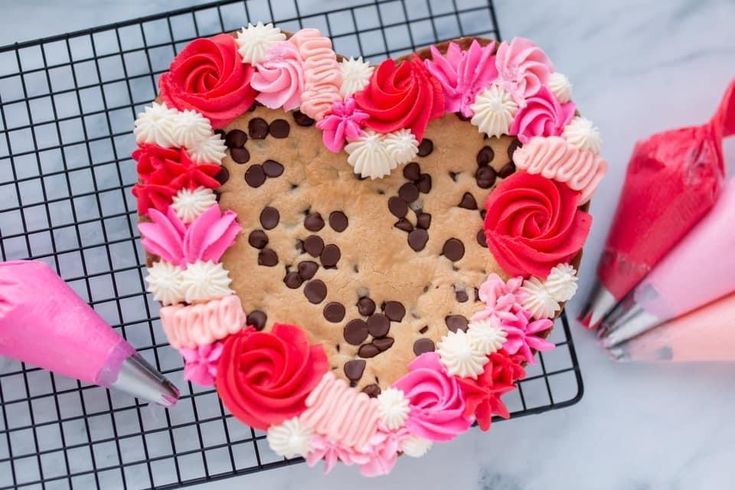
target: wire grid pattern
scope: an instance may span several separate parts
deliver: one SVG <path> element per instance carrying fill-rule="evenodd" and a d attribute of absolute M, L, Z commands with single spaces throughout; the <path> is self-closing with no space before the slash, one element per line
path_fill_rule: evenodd
<path fill-rule="evenodd" d="M 357 3 L 327 11 L 318 2 L 241 0 L 215 3 L 84 31 L 0 48 L 0 252 L 3 260 L 33 258 L 47 262 L 145 357 L 183 390 L 179 405 L 167 411 L 129 397 L 0 358 L 0 488 L 169 488 L 278 467 L 303 460 L 285 460 L 270 452 L 263 433 L 246 427 L 226 413 L 214 390 L 192 386 L 184 380 L 181 358 L 167 343 L 160 326 L 157 304 L 144 293 L 143 255 L 136 226 L 135 202 L 129 190 L 136 180 L 136 168 L 129 156 L 135 144 L 131 129 L 136 114 L 155 97 L 158 75 L 166 70 L 174 54 L 193 38 L 234 30 L 252 20 L 272 21 L 290 32 L 308 25 L 331 35 L 337 52 L 377 60 L 411 51 L 422 46 L 464 35 L 500 37 L 491 0 L 385 0 Z M 582 397 L 582 380 L 565 315 L 551 337 L 558 349 L 542 355 L 507 403 L 515 418 L 576 403 Z"/>

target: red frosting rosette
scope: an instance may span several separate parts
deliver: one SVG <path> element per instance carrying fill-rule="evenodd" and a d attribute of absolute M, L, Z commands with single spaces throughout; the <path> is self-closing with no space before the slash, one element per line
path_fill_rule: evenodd
<path fill-rule="evenodd" d="M 255 429 L 266 430 L 270 425 L 278 424 L 305 411 L 305 399 L 329 369 L 326 353 L 321 346 L 309 344 L 306 334 L 300 327 L 284 324 L 275 324 L 271 332 L 256 332 L 252 327 L 225 338 L 223 351 L 217 366 L 216 388 L 224 404 L 236 418 Z"/>
<path fill-rule="evenodd" d="M 500 183 L 489 196 L 485 205 L 487 212 L 484 224 L 487 246 L 501 267 L 510 275 L 546 277 L 551 268 L 560 263 L 567 262 L 574 258 L 581 249 L 590 230 L 592 217 L 579 209 L 580 193 L 572 190 L 565 184 L 548 179 L 540 175 L 518 172 Z"/>
<path fill-rule="evenodd" d="M 368 85 L 354 96 L 357 107 L 371 116 L 366 122 L 366 126 L 380 133 L 386 133 L 402 129 L 410 129 L 418 141 L 422 139 L 425 130 L 430 120 L 441 117 L 444 113 L 444 94 L 440 82 L 431 75 L 421 60 L 415 55 L 410 59 L 397 63 L 391 59 L 384 60 L 374 72 Z"/>
<path fill-rule="evenodd" d="M 221 34 L 213 37 L 196 39 L 188 45 L 174 58 L 169 71 L 161 75 L 159 82 L 159 96 L 170 106 L 180 110 L 193 109 L 210 119 L 213 129 L 222 128 L 249 109 L 258 93 L 250 85 L 253 69 L 250 64 L 243 63 L 237 49 L 237 44 L 234 38 L 227 34 Z"/>

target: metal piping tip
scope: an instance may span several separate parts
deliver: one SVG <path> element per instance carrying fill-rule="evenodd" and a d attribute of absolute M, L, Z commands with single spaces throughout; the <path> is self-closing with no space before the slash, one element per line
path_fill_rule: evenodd
<path fill-rule="evenodd" d="M 578 318 L 585 328 L 593 330 L 597 328 L 608 313 L 614 308 L 617 303 L 616 298 L 599 281 L 596 282 L 592 291 L 588 297 L 587 301 Z"/>
<path fill-rule="evenodd" d="M 140 354 L 135 353 L 123 361 L 116 380 L 109 387 L 128 393 L 134 397 L 166 407 L 174 406 L 180 395 L 178 388 L 153 367 L 140 355 Z"/>
<path fill-rule="evenodd" d="M 605 320 L 600 336 L 602 344 L 605 348 L 609 349 L 629 340 L 643 333 L 648 331 L 662 323 L 662 319 L 648 312 L 631 298 L 631 299 L 620 305 L 613 314 Z"/>

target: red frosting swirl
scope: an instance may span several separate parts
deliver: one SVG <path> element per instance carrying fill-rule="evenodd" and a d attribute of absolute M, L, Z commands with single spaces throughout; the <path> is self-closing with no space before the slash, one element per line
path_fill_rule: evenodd
<path fill-rule="evenodd" d="M 298 327 L 284 324 L 275 324 L 271 332 L 256 332 L 252 327 L 226 338 L 223 352 L 217 367 L 216 388 L 224 404 L 236 418 L 256 429 L 265 430 L 270 426 L 300 414 L 306 409 L 305 400 L 329 368 L 326 354 L 321 346 L 311 346 L 304 331 Z"/>
<path fill-rule="evenodd" d="M 161 75 L 159 82 L 159 96 L 170 106 L 181 110 L 192 109 L 201 113 L 210 120 L 214 129 L 222 128 L 242 114 L 252 105 L 257 93 L 250 84 L 254 68 L 249 64 L 243 63 L 238 51 L 235 39 L 227 34 L 220 34 L 213 37 L 196 39 L 188 45 L 174 58 L 169 71 Z"/>
<path fill-rule="evenodd" d="M 215 164 L 197 164 L 191 160 L 187 152 L 182 148 L 164 148 L 154 144 L 143 144 L 133 152 L 132 156 L 137 162 L 137 169 L 140 181 L 132 188 L 133 195 L 137 198 L 138 212 L 145 215 L 150 207 L 165 213 L 177 192 L 182 188 L 193 189 L 199 187 L 216 188 L 220 183 L 214 178 L 220 170 L 220 166 Z"/>
<path fill-rule="evenodd" d="M 440 82 L 432 76 L 418 57 L 414 55 L 411 59 L 402 61 L 397 65 L 393 59 L 384 60 L 374 72 L 368 85 L 354 96 L 357 106 L 369 115 L 366 126 L 380 133 L 386 133 L 402 129 L 410 129 L 418 141 L 422 139 L 425 130 L 430 120 L 441 117 L 444 112 L 444 94 Z"/>
<path fill-rule="evenodd" d="M 518 172 L 500 183 L 489 196 L 485 205 L 487 212 L 484 224 L 485 235 L 488 247 L 501 267 L 510 275 L 546 277 L 553 266 L 573 259 L 582 248 L 591 227 L 591 215 L 578 209 L 581 193 L 572 190 L 565 184 L 534 174 Z"/>

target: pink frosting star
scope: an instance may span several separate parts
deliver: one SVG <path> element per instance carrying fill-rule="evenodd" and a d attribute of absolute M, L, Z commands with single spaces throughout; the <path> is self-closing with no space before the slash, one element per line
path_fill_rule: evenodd
<path fill-rule="evenodd" d="M 390 473 L 397 461 L 399 451 L 404 441 L 410 434 L 406 428 L 402 427 L 395 431 L 391 431 L 380 425 L 378 430 L 371 439 L 370 443 L 370 458 L 368 462 L 360 465 L 360 474 L 367 477 L 381 476 Z"/>
<path fill-rule="evenodd" d="M 322 459 L 325 462 L 324 473 L 327 474 L 335 467 L 337 462 L 340 461 L 349 466 L 354 464 L 361 465 L 368 464 L 370 460 L 370 454 L 366 451 L 361 451 L 354 448 L 345 447 L 337 441 L 332 441 L 325 437 L 320 435 L 315 435 L 310 439 L 311 449 L 305 458 L 308 466 L 313 467 L 317 465 Z"/>
<path fill-rule="evenodd" d="M 480 287 L 478 295 L 481 301 L 486 305 L 485 309 L 478 312 L 473 316 L 472 320 L 483 320 L 487 319 L 491 316 L 504 316 L 500 313 L 514 313 L 522 309 L 522 302 L 525 298 L 525 294 L 521 290 L 523 279 L 521 276 L 504 281 L 496 274 L 492 272 Z"/>
<path fill-rule="evenodd" d="M 354 98 L 349 97 L 342 101 L 338 101 L 333 104 L 329 113 L 315 125 L 323 131 L 323 141 L 326 147 L 332 152 L 337 153 L 341 151 L 345 144 L 345 140 L 352 140 L 359 137 L 365 121 L 369 118 L 368 114 L 356 108 Z"/>
<path fill-rule="evenodd" d="M 181 347 L 180 351 L 185 361 L 184 375 L 186 379 L 194 383 L 204 386 L 213 386 L 215 381 L 217 372 L 217 363 L 223 351 L 223 346 L 222 342 L 215 342 L 211 344 L 200 345 L 192 348 Z"/>
<path fill-rule="evenodd" d="M 553 324 L 551 320 L 546 318 L 534 321 L 530 321 L 531 313 L 525 310 L 521 310 L 515 314 L 501 318 L 501 325 L 508 335 L 502 349 L 511 355 L 518 354 L 522 355 L 527 362 L 532 363 L 534 362 L 533 350 L 544 352 L 554 349 L 555 345 L 538 335 L 552 328 Z"/>

